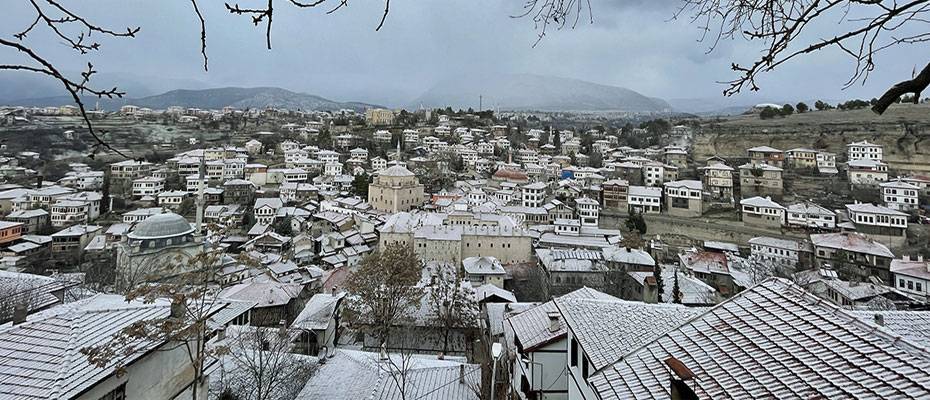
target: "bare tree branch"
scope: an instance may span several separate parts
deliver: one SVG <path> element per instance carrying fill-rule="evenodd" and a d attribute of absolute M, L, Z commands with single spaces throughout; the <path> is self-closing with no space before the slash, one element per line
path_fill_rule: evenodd
<path fill-rule="evenodd" d="M 205 20 L 199 8 L 196 0 L 191 0 L 192 5 L 195 12 L 200 21 L 201 37 L 200 36 L 201 46 L 201 53 L 203 58 L 203 62 L 204 70 L 208 72 L 208 58 L 206 52 L 206 41 Z"/>
<path fill-rule="evenodd" d="M 928 63 L 917 76 L 910 80 L 903 81 L 896 84 L 883 94 L 872 108 L 873 112 L 879 114 L 883 114 L 887 108 L 903 95 L 909 93 L 914 93 L 914 103 L 919 102 L 920 95 L 930 84 L 930 63 Z"/>

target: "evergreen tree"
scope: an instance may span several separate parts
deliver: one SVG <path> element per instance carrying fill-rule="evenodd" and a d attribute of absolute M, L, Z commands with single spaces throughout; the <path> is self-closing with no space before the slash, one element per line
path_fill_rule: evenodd
<path fill-rule="evenodd" d="M 673 303 L 680 304 L 682 303 L 683 294 L 681 292 L 679 284 L 678 272 L 676 269 L 674 277 L 672 293 L 673 299 L 672 298 Z"/>
<path fill-rule="evenodd" d="M 663 301 L 662 297 L 664 292 L 664 283 L 662 279 L 661 272 L 661 268 L 658 263 L 654 266 L 653 275 L 656 282 L 657 300 L 658 303 L 662 303 Z M 677 278 L 676 281 L 677 284 Z"/>
<path fill-rule="evenodd" d="M 352 188 L 353 194 L 361 198 L 368 198 L 368 190 L 370 182 L 369 175 L 366 173 L 362 173 L 353 177 Z"/>

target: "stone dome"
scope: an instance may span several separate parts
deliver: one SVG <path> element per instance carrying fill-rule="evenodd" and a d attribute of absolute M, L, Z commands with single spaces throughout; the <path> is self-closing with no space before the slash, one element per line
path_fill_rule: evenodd
<path fill-rule="evenodd" d="M 171 212 L 167 213 L 153 215 L 138 223 L 127 236 L 131 239 L 139 239 L 144 240 L 177 237 L 191 234 L 195 230 L 185 218 L 177 214 Z"/>

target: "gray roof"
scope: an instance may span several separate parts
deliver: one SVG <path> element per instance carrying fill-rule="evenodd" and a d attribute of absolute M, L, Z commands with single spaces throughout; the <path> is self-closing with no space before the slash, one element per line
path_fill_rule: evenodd
<path fill-rule="evenodd" d="M 49 399 L 72 398 L 114 373 L 114 368 L 99 368 L 89 363 L 88 359 L 79 353 L 81 348 L 103 344 L 112 336 L 129 324 L 139 321 L 165 317 L 169 312 L 169 304 L 163 301 L 147 304 L 139 302 L 126 302 L 122 295 L 98 295 L 85 300 L 59 306 L 31 316 L 21 325 L 0 327 L 0 399 Z M 124 362 L 128 364 L 141 356 L 141 351 L 130 356 Z"/>
<path fill-rule="evenodd" d="M 477 256 L 475 257 L 471 257 L 465 258 L 462 262 L 465 272 L 469 274 L 492 275 L 503 275 L 507 273 L 503 268 L 499 260 L 494 257 L 486 256 Z"/>
<path fill-rule="evenodd" d="M 177 214 L 169 212 L 150 216 L 137 224 L 127 236 L 131 239 L 152 239 L 176 237 L 193 233 L 194 229 L 188 221 L 183 217 Z"/>
<path fill-rule="evenodd" d="M 930 311 L 850 311 L 851 314 L 866 322 L 873 323 L 876 321 L 876 315 L 881 316 L 884 326 L 902 337 L 926 348 L 930 349 Z"/>
<path fill-rule="evenodd" d="M 852 232 L 840 232 L 838 233 L 814 234 L 810 235 L 810 240 L 814 246 L 835 249 L 840 249 L 847 251 L 875 255 L 888 258 L 894 258 L 894 254 L 884 245 L 863 234 Z"/>
<path fill-rule="evenodd" d="M 560 329 L 551 332 L 548 313 L 558 311 L 554 301 L 548 301 L 509 318 L 505 321 L 505 325 L 509 323 L 515 335 L 515 339 L 519 341 L 524 351 L 531 351 L 535 348 L 544 345 L 565 335 L 565 322 L 560 317 Z M 581 298 L 597 298 L 618 300 L 614 297 L 590 288 L 584 287 L 559 297 L 564 299 Z"/>
<path fill-rule="evenodd" d="M 344 294 L 319 293 L 312 296 L 298 316 L 294 320 L 291 325 L 291 328 L 314 330 L 325 330 L 335 315 L 337 305 L 344 296 Z"/>
<path fill-rule="evenodd" d="M 820 398 L 899 399 L 926 398 L 930 392 L 930 355 L 925 348 L 914 344 L 889 330 L 861 320 L 807 292 L 786 280 L 773 278 L 745 291 L 696 318 L 629 353 L 620 361 L 594 374 L 588 381 L 601 399 L 669 398 L 671 375 L 664 361 L 673 356 L 694 373 L 695 379 L 687 382 L 700 398 Z"/>
<path fill-rule="evenodd" d="M 706 308 L 690 308 L 679 305 L 661 304 L 651 304 L 618 300 L 592 299 L 572 299 L 556 298 L 555 302 L 573 335 L 578 342 L 594 368 L 598 370 L 615 362 L 627 353 L 656 338 L 660 335 L 705 312 Z"/>
<path fill-rule="evenodd" d="M 414 176 L 414 173 L 408 169 L 402 166 L 398 165 L 392 166 L 377 172 L 378 176 L 403 177 Z"/>
<path fill-rule="evenodd" d="M 479 396 L 473 388 L 481 388 L 481 369 L 479 365 L 462 363 L 454 361 L 415 356 L 410 360 L 406 375 L 406 389 L 402 395 L 398 389 L 398 383 L 388 374 L 391 367 L 379 361 L 377 353 L 364 352 L 339 349 L 336 354 L 319 367 L 297 396 L 298 400 L 324 399 L 333 400 L 389 400 L 405 398 L 410 399 L 437 400 L 478 400 Z M 459 380 L 460 366 L 464 366 L 464 383 Z M 391 354 L 395 365 L 402 363 L 398 355 Z"/>

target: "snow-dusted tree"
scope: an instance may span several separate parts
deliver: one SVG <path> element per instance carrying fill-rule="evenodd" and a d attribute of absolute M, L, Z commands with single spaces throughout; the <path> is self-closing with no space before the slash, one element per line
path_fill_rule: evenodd
<path fill-rule="evenodd" d="M 201 398 L 203 394 L 198 394 L 199 389 L 205 382 L 205 368 L 226 350 L 221 346 L 210 346 L 207 342 L 211 333 L 209 319 L 226 304 L 218 299 L 219 288 L 212 284 L 219 261 L 223 253 L 219 246 L 213 246 L 186 260 L 178 258 L 172 262 L 185 263 L 187 272 L 175 277 L 169 282 L 137 285 L 126 293 L 126 300 L 140 300 L 146 303 L 167 299 L 171 301 L 171 312 L 165 317 L 141 320 L 126 326 L 107 342 L 97 346 L 85 347 L 80 350 L 92 364 L 102 368 L 114 366 L 118 374 L 125 372 L 123 362 L 127 356 L 149 350 L 151 343 L 167 343 L 174 348 L 184 348 L 193 373 L 191 387 L 193 398 Z"/>
<path fill-rule="evenodd" d="M 414 307 L 420 300 L 423 294 L 422 288 L 418 285 L 421 275 L 421 264 L 412 247 L 402 244 L 388 244 L 379 251 L 372 252 L 361 261 L 357 269 L 346 279 L 346 289 L 350 295 L 347 299 L 345 313 L 347 321 L 355 328 L 362 332 L 372 335 L 378 339 L 379 344 L 385 344 L 393 327 L 406 324 L 411 317 Z"/>
<path fill-rule="evenodd" d="M 479 308 L 474 296 L 474 292 L 469 282 L 463 280 L 460 271 L 456 268 L 443 268 L 437 270 L 435 279 L 427 289 L 427 294 L 431 311 L 437 326 L 442 327 L 443 341 L 442 353 L 446 354 L 449 349 L 449 340 L 451 332 L 455 329 L 461 329 L 475 326 L 477 319 Z"/>
<path fill-rule="evenodd" d="M 282 400 L 295 398 L 317 367 L 310 357 L 292 353 L 293 341 L 299 333 L 281 328 L 243 327 L 233 327 L 227 331 L 225 342 L 227 350 L 225 354 L 224 373 L 221 391 L 228 391 L 236 394 L 239 400 Z"/>

